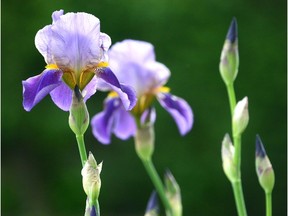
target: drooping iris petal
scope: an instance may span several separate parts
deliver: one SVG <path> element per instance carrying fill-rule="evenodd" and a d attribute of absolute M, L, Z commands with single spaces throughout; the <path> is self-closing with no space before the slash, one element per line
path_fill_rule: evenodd
<path fill-rule="evenodd" d="M 72 101 L 72 96 L 73 92 L 63 81 L 60 85 L 52 91 L 51 90 L 50 95 L 54 103 L 61 109 L 65 111 L 69 111 Z"/>
<path fill-rule="evenodd" d="M 62 72 L 58 70 L 50 70 L 46 69 L 39 75 L 30 78 L 24 81 L 22 81 L 23 89 L 23 106 L 26 111 L 29 111 L 39 102 L 51 91 L 57 87 L 62 83 L 61 79 L 62 75 Z"/>
<path fill-rule="evenodd" d="M 123 105 L 124 106 L 126 110 L 131 110 L 135 105 L 137 100 L 135 94 L 134 90 L 130 87 L 125 85 L 120 84 L 117 78 L 110 68 L 106 67 L 107 68 L 102 68 L 98 70 L 97 71 L 97 76 L 106 82 L 110 87 L 113 91 L 117 92 L 117 93 L 121 100 Z"/>
<path fill-rule="evenodd" d="M 83 98 L 84 96 L 84 102 L 86 102 L 91 96 L 95 94 L 97 89 L 98 79 L 95 75 L 91 80 L 82 91 L 82 93 L 81 91 Z"/>
<path fill-rule="evenodd" d="M 104 144 L 109 144 L 111 139 L 111 135 L 113 130 L 113 125 L 115 120 L 115 116 L 120 109 L 121 103 L 119 99 L 120 98 L 114 98 L 110 99 L 108 98 L 105 102 L 105 106 L 104 111 L 101 112 L 97 114 L 92 118 L 91 123 L 93 135 L 95 136 L 98 141 Z"/>
<path fill-rule="evenodd" d="M 123 140 L 125 140 L 132 136 L 136 133 L 136 129 L 137 127 L 134 119 L 130 113 L 125 110 L 120 108 L 116 115 L 115 116 L 115 121 L 113 131 L 117 137 Z"/>
<path fill-rule="evenodd" d="M 72 101 L 72 96 L 73 92 L 63 81 L 60 85 L 52 91 L 50 93 L 51 97 L 53 101 L 58 107 L 64 111 L 69 111 Z M 87 86 L 83 89 L 81 93 L 84 98 L 84 102 L 86 102 L 92 95 L 96 93 L 97 79 L 98 78 L 94 77 L 92 79 Z"/>
<path fill-rule="evenodd" d="M 175 121 L 181 134 L 181 135 L 185 135 L 188 131 L 189 132 L 192 127 L 193 123 L 193 115 L 192 110 L 188 103 L 184 100 L 181 98 L 175 96 L 168 93 L 158 93 L 157 97 L 159 101 L 163 108 L 167 110 L 171 115 Z"/>

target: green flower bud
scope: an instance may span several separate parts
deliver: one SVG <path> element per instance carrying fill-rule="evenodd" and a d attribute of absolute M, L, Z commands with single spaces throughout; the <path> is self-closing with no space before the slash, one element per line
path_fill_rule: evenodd
<path fill-rule="evenodd" d="M 220 73 L 222 77 L 222 78 L 226 85 L 230 85 L 233 83 L 237 76 L 239 64 L 238 43 L 238 36 L 237 23 L 236 18 L 233 18 L 233 19 L 229 28 L 224 44 L 221 55 L 219 69 L 220 67 Z"/>
<path fill-rule="evenodd" d="M 102 161 L 98 166 L 94 157 L 91 152 L 89 152 L 89 156 L 81 172 L 82 176 L 83 189 L 88 197 L 89 202 L 90 206 L 95 205 L 97 200 L 98 200 L 99 195 L 101 186 L 101 182 L 100 175 L 102 168 Z"/>
<path fill-rule="evenodd" d="M 234 110 L 233 115 L 233 134 L 234 136 L 238 136 L 242 134 L 246 128 L 248 124 L 249 120 L 248 105 L 248 99 L 249 98 L 245 97 L 240 101 L 238 102 Z"/>
<path fill-rule="evenodd" d="M 226 175 L 230 182 L 235 182 L 237 178 L 237 169 L 234 163 L 234 159 L 233 161 L 234 156 L 234 152 L 235 150 L 230 138 L 229 134 L 226 134 L 222 142 L 221 154 L 222 158 L 222 164 L 224 172 Z"/>
<path fill-rule="evenodd" d="M 272 191 L 274 187 L 275 181 L 275 177 L 273 168 L 271 163 L 267 155 L 259 135 L 257 135 L 256 138 L 256 158 L 255 163 L 256 167 L 256 171 L 260 185 L 264 189 L 265 193 L 272 193 Z"/>
<path fill-rule="evenodd" d="M 155 137 L 154 130 L 155 114 L 155 110 L 153 109 L 147 109 L 142 115 L 140 120 L 140 124 L 138 126 L 135 137 L 135 145 L 136 151 L 138 155 L 141 159 L 146 161 L 151 159 L 152 156 L 154 151 L 154 147 Z"/>
<path fill-rule="evenodd" d="M 164 180 L 165 184 L 165 189 L 166 195 L 170 204 L 172 208 L 173 216 L 182 216 L 182 204 L 180 187 L 179 186 L 171 172 L 168 169 L 165 174 Z"/>
<path fill-rule="evenodd" d="M 72 131 L 77 135 L 83 135 L 87 129 L 89 125 L 89 114 L 85 103 L 77 85 L 76 86 L 73 92 L 72 103 L 70 109 L 69 121 L 69 125 Z"/>
<path fill-rule="evenodd" d="M 144 216 L 158 216 L 159 214 L 159 208 L 157 196 L 156 190 L 155 192 L 154 190 L 150 196 L 147 206 L 146 211 Z"/>
<path fill-rule="evenodd" d="M 97 214 L 96 209 L 94 205 L 90 205 L 89 200 L 87 197 L 86 202 L 85 212 L 84 216 L 97 216 Z"/>

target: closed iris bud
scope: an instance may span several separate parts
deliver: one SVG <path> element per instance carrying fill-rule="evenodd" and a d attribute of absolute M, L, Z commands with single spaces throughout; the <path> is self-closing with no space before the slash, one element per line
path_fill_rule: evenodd
<path fill-rule="evenodd" d="M 234 152 L 235 150 L 230 138 L 229 134 L 226 134 L 222 142 L 221 154 L 222 158 L 222 164 L 224 172 L 229 180 L 231 182 L 235 182 L 237 178 L 237 170 L 233 160 L 234 156 Z"/>
<path fill-rule="evenodd" d="M 246 128 L 248 124 L 249 120 L 248 103 L 248 99 L 249 98 L 245 97 L 240 101 L 238 102 L 234 110 L 233 115 L 233 134 L 234 136 L 238 136 L 242 134 Z"/>
<path fill-rule="evenodd" d="M 100 193 L 101 183 L 100 175 L 102 168 L 102 161 L 98 166 L 94 157 L 91 152 L 90 152 L 87 160 L 81 172 L 82 176 L 83 189 L 88 197 L 89 203 L 91 207 L 96 204 L 97 201 Z"/>
<path fill-rule="evenodd" d="M 69 125 L 72 131 L 77 135 L 83 135 L 87 129 L 89 125 L 89 114 L 87 108 L 80 91 L 77 85 L 76 86 L 73 92 L 72 103 L 70 109 L 69 121 Z"/>
<path fill-rule="evenodd" d="M 236 18 L 233 18 L 227 34 L 221 54 L 220 63 L 219 67 L 222 78 L 226 85 L 232 85 L 237 76 L 239 64 L 238 42 L 238 36 L 237 23 Z"/>
<path fill-rule="evenodd" d="M 137 154 L 141 159 L 146 161 L 151 159 L 152 156 L 154 151 L 155 134 L 154 131 L 154 124 L 156 117 L 155 109 L 153 108 L 147 108 L 149 109 L 145 110 L 141 117 L 140 122 L 137 128 L 137 130 L 135 136 L 135 146 Z"/>
<path fill-rule="evenodd" d="M 182 214 L 182 206 L 181 191 L 179 186 L 171 172 L 168 169 L 165 174 L 164 180 L 165 184 L 165 189 L 166 195 L 170 204 L 172 208 L 173 216 L 181 216 Z M 167 215 L 169 215 L 168 213 Z"/>
<path fill-rule="evenodd" d="M 256 138 L 256 158 L 255 163 L 256 167 L 256 171 L 260 185 L 264 189 L 265 193 L 272 193 L 272 191 L 274 187 L 275 181 L 275 177 L 273 168 L 271 163 L 267 155 L 262 142 L 259 135 L 257 135 Z"/>
<path fill-rule="evenodd" d="M 156 190 L 155 192 L 154 190 L 150 196 L 146 209 L 145 215 L 143 216 L 158 216 L 159 214 L 159 206 L 157 196 Z"/>

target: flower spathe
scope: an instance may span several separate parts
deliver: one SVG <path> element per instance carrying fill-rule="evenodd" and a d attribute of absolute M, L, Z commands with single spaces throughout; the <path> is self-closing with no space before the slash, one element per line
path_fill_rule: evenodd
<path fill-rule="evenodd" d="M 138 99 L 137 103 L 131 112 L 126 112 L 119 103 L 120 97 L 106 84 L 100 81 L 98 89 L 113 91 L 108 96 L 104 102 L 104 110 L 93 117 L 91 123 L 94 136 L 103 144 L 109 144 L 112 132 L 121 139 L 126 139 L 132 136 L 135 136 L 137 127 L 142 124 L 143 115 L 146 115 L 154 100 L 157 99 L 164 109 L 168 111 L 175 121 L 181 134 L 184 135 L 192 129 L 193 119 L 193 113 L 188 103 L 183 99 L 171 94 L 169 88 L 164 86 L 167 82 L 170 76 L 170 70 L 163 64 L 156 61 L 154 49 L 153 45 L 147 42 L 128 39 L 114 44 L 108 52 L 109 58 L 109 64 L 111 68 L 120 81 L 132 87 L 135 91 Z M 151 116 L 154 123 L 156 116 Z"/>
<path fill-rule="evenodd" d="M 101 79 L 118 93 L 126 109 L 132 109 L 136 100 L 133 90 L 126 86 L 120 84 L 117 78 L 108 66 L 107 51 L 111 44 L 111 38 L 106 34 L 100 32 L 100 20 L 91 14 L 81 12 L 77 13 L 71 13 L 63 14 L 63 9 L 52 13 L 52 24 L 46 26 L 37 32 L 35 39 L 35 44 L 37 49 L 43 56 L 47 65 L 45 70 L 39 75 L 30 78 L 22 82 L 23 86 L 23 105 L 25 110 L 29 111 L 48 94 L 50 93 L 52 99 L 55 104 L 64 111 L 68 111 L 71 105 L 73 89 L 77 85 L 82 92 L 85 101 L 96 92 L 98 79 Z"/>

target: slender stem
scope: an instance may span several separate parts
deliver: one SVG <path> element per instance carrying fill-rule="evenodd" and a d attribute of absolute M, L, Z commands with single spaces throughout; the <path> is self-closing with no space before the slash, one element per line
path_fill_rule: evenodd
<path fill-rule="evenodd" d="M 272 216 L 272 193 L 265 193 L 266 203 L 266 216 Z"/>
<path fill-rule="evenodd" d="M 229 100 L 231 115 L 231 117 L 233 117 L 234 107 L 235 109 L 236 103 L 236 98 L 233 84 L 229 84 L 231 85 L 227 85 L 227 89 Z"/>
<path fill-rule="evenodd" d="M 157 191 L 160 198 L 161 199 L 164 206 L 167 211 L 171 213 L 171 215 L 173 215 L 172 210 L 172 208 L 166 196 L 165 192 L 164 187 L 160 178 L 155 168 L 151 159 L 149 160 L 142 160 L 144 166 L 150 178 L 153 183 L 156 190 Z"/>
<path fill-rule="evenodd" d="M 76 137 L 78 145 L 80 155 L 82 164 L 82 166 L 84 166 L 86 161 L 87 161 L 87 157 L 86 150 L 85 146 L 84 137 L 83 135 L 76 135 Z"/>
<path fill-rule="evenodd" d="M 84 137 L 83 135 L 76 135 L 76 137 L 78 145 L 80 155 L 82 164 L 82 166 L 84 166 L 86 161 L 87 161 L 87 157 L 86 150 L 85 146 Z M 95 204 L 95 208 L 96 210 L 97 216 L 100 216 L 100 210 L 99 201 L 97 200 Z"/>
<path fill-rule="evenodd" d="M 240 180 L 241 178 L 241 169 L 240 171 L 241 167 L 241 136 L 233 136 L 234 148 L 235 148 L 234 155 L 234 164 L 236 165 L 237 169 L 237 176 L 238 176 Z"/>
<path fill-rule="evenodd" d="M 244 198 L 242 186 L 241 175 L 241 136 L 235 136 L 233 133 L 233 141 L 235 149 L 234 156 L 233 160 L 236 167 L 236 181 L 231 182 L 233 190 L 236 205 L 238 214 L 238 216 L 247 216 L 246 208 Z M 231 85 L 227 85 L 227 91 L 229 100 L 231 115 L 231 119 L 233 119 L 233 114 L 236 104 L 236 98 L 233 84 L 229 84 Z M 233 132 L 233 128 L 232 129 L 232 134 Z M 233 123 L 232 126 L 233 127 Z"/>
<path fill-rule="evenodd" d="M 244 200 L 242 186 L 241 179 L 238 179 L 240 180 L 231 183 L 232 185 L 235 201 L 237 209 L 238 215 L 239 216 L 247 216 L 247 214 Z"/>

